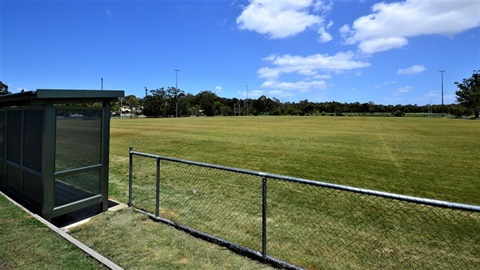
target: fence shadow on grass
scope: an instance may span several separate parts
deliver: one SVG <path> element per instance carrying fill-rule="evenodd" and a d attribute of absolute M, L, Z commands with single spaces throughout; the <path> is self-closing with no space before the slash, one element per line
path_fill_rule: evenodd
<path fill-rule="evenodd" d="M 480 206 L 460 204 L 387 193 L 233 168 L 183 160 L 136 152 L 130 148 L 129 205 L 154 218 L 242 253 L 277 266 L 295 269 L 392 269 L 397 268 L 422 269 L 476 269 L 480 263 Z"/>

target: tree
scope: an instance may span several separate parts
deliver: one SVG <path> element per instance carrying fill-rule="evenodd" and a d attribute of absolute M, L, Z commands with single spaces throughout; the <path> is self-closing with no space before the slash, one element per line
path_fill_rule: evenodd
<path fill-rule="evenodd" d="M 214 93 L 210 91 L 206 90 L 201 92 L 197 94 L 197 101 L 201 108 L 203 109 L 206 116 L 214 116 L 215 114 L 215 108 L 217 104 L 216 103 L 218 100 L 218 96 Z"/>
<path fill-rule="evenodd" d="M 480 110 L 480 71 L 474 70 L 471 78 L 463 79 L 463 83 L 455 82 L 459 90 L 455 92 L 457 96 L 457 101 L 461 105 L 469 108 L 474 111 L 475 119 L 479 118 Z"/>
<path fill-rule="evenodd" d="M 195 106 L 195 101 L 196 97 L 192 94 L 188 93 L 183 95 L 179 96 L 179 114 L 182 116 L 198 116 L 200 108 L 197 106 L 199 108 L 194 108 Z"/>
<path fill-rule="evenodd" d="M 11 94 L 12 93 L 8 91 L 8 85 L 4 84 L 1 80 L 0 83 L 0 95 L 1 95 Z"/>
<path fill-rule="evenodd" d="M 405 116 L 405 113 L 399 109 L 393 112 L 392 113 L 393 116 L 397 117 L 401 117 Z"/>
<path fill-rule="evenodd" d="M 137 113 L 139 105 L 139 101 L 137 97 L 134 95 L 129 95 L 124 98 L 124 105 L 129 107 L 130 111 L 130 112 L 131 118 L 135 112 L 136 113 Z"/>
<path fill-rule="evenodd" d="M 111 102 L 111 112 L 116 114 L 120 114 L 121 111 L 120 104 L 122 102 L 118 101 L 114 101 L 116 102 Z M 120 97 L 119 100 L 121 99 Z"/>
<path fill-rule="evenodd" d="M 260 114 L 264 114 L 268 112 L 267 103 L 268 98 L 264 95 L 261 95 L 257 100 L 253 100 L 253 105 L 254 115 Z"/>
<path fill-rule="evenodd" d="M 169 110 L 168 115 L 172 115 L 173 116 L 178 117 L 179 113 L 182 114 L 179 111 L 179 103 L 181 99 L 185 95 L 184 91 L 179 89 L 180 88 L 172 87 L 167 87 L 166 92 L 167 98 L 169 102 Z"/>
<path fill-rule="evenodd" d="M 143 110 L 143 114 L 148 117 L 155 117 L 166 116 L 167 108 L 168 108 L 167 103 L 166 92 L 164 88 L 158 88 L 160 89 L 150 90 L 150 95 L 147 95 L 144 99 Z"/>

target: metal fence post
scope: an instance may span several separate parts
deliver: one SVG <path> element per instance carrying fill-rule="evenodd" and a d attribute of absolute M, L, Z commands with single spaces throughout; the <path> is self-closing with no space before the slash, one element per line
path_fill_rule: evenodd
<path fill-rule="evenodd" d="M 129 151 L 129 193 L 128 206 L 131 207 L 132 205 L 132 191 L 133 173 L 133 148 L 134 147 L 130 146 Z"/>
<path fill-rule="evenodd" d="M 266 260 L 267 254 L 267 177 L 263 175 L 262 180 L 262 255 L 264 260 Z"/>
<path fill-rule="evenodd" d="M 160 209 L 160 160 L 161 160 L 160 158 L 156 158 L 156 206 L 156 210 L 155 214 L 157 218 L 160 214 L 159 207 Z"/>

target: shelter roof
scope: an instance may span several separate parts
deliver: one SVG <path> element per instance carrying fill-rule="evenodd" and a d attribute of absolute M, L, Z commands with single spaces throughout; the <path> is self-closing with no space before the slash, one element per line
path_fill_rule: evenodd
<path fill-rule="evenodd" d="M 124 90 L 89 90 L 67 89 L 38 89 L 35 91 L 29 91 L 18 93 L 4 95 L 0 96 L 0 107 L 34 105 L 53 104 L 76 103 L 89 103 L 94 102 L 115 101 L 119 97 L 124 97 Z"/>

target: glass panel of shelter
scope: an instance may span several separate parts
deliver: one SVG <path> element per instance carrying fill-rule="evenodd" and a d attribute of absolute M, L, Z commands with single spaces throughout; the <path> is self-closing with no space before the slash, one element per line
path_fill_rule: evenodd
<path fill-rule="evenodd" d="M 59 206 L 100 194 L 100 182 L 101 178 L 100 169 L 88 169 L 89 166 L 101 165 L 102 120 L 102 108 L 56 108 L 55 171 L 56 174 L 71 170 L 88 168 L 77 172 L 55 177 L 55 206 Z"/>

